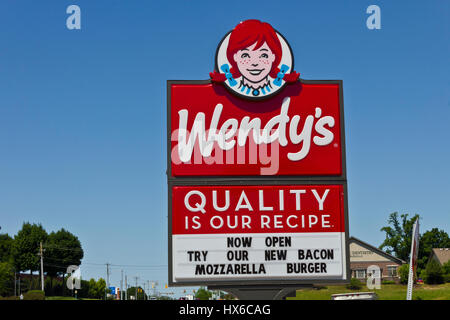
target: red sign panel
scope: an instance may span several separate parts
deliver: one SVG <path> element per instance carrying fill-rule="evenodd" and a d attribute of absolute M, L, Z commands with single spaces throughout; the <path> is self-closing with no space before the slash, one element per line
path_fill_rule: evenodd
<path fill-rule="evenodd" d="M 274 185 L 252 186 L 173 186 L 172 191 L 172 235 L 191 234 L 204 234 L 287 233 L 328 233 L 345 232 L 344 207 L 344 194 L 342 185 L 294 185 L 278 186 Z"/>
<path fill-rule="evenodd" d="M 223 85 L 211 83 L 179 82 L 169 82 L 169 119 L 171 138 L 170 162 L 171 176 L 294 176 L 343 176 L 343 155 L 341 89 L 341 81 L 328 82 L 300 81 L 287 86 L 273 98 L 257 102 L 240 98 L 230 94 Z"/>
<path fill-rule="evenodd" d="M 341 281 L 347 278 L 346 267 L 344 189 L 343 185 L 291 185 L 193 186 L 173 186 L 171 203 L 172 211 L 171 242 L 173 246 L 170 257 L 173 268 L 171 275 L 172 284 L 189 284 L 207 281 L 251 281 L 264 279 L 275 281 L 303 281 L 314 283 L 321 279 Z"/>

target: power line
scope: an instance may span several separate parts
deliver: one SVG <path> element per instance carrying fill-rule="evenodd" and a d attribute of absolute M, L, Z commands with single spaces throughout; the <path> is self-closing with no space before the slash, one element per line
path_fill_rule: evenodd
<path fill-rule="evenodd" d="M 133 268 L 148 269 L 167 268 L 167 265 L 135 265 L 119 264 L 115 264 L 109 263 L 110 267 L 123 268 Z M 106 264 L 104 263 L 97 263 L 83 262 L 80 264 L 84 265 L 103 266 Z"/>
<path fill-rule="evenodd" d="M 126 265 L 120 264 L 122 265 L 116 264 L 111 264 L 111 266 L 126 267 L 132 267 L 141 268 L 139 267 L 145 268 L 150 267 L 148 268 L 155 267 L 167 267 L 167 265 Z"/>
<path fill-rule="evenodd" d="M 81 248 L 73 248 L 60 246 L 52 244 L 44 244 L 43 247 L 45 248 L 61 250 L 70 251 L 83 251 L 83 249 Z"/>

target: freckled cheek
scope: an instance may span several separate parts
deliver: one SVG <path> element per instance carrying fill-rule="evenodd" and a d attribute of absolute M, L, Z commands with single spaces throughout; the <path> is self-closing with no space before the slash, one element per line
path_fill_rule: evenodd
<path fill-rule="evenodd" d="M 245 60 L 240 60 L 239 63 L 241 65 L 247 65 L 251 62 L 250 61 L 249 59 L 243 59 Z"/>
<path fill-rule="evenodd" d="M 268 65 L 271 63 L 267 60 L 260 60 L 259 63 L 264 65 Z"/>

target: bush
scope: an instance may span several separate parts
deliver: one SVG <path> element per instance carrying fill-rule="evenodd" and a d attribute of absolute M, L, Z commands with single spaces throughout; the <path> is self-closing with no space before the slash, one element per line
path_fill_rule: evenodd
<path fill-rule="evenodd" d="M 45 300 L 45 295 L 44 291 L 38 290 L 30 290 L 23 295 L 25 301 L 26 300 Z"/>
<path fill-rule="evenodd" d="M 384 285 L 395 284 L 395 281 L 389 280 L 383 280 L 382 283 Z"/>
<path fill-rule="evenodd" d="M 450 275 L 450 260 L 448 261 L 447 262 L 443 264 L 442 269 L 445 275 Z"/>
<path fill-rule="evenodd" d="M 445 274 L 443 277 L 445 282 L 448 283 L 450 282 L 450 274 Z"/>
<path fill-rule="evenodd" d="M 428 262 L 428 263 L 425 269 L 425 275 L 424 282 L 427 284 L 440 284 L 444 283 L 444 276 L 443 271 L 441 266 L 436 260 L 432 259 Z"/>
<path fill-rule="evenodd" d="M 195 295 L 195 299 L 196 298 L 200 300 L 210 300 L 208 299 L 212 296 L 212 292 L 211 292 L 205 288 L 204 287 L 200 287 L 197 291 Z"/>
<path fill-rule="evenodd" d="M 11 301 L 14 300 L 19 300 L 19 297 L 15 296 L 3 297 L 0 296 L 0 301 L 3 300 Z"/>
<path fill-rule="evenodd" d="M 313 289 L 318 290 L 324 290 L 329 289 L 325 286 L 315 285 L 317 286 L 313 286 Z"/>
<path fill-rule="evenodd" d="M 402 284 L 406 284 L 408 283 L 409 269 L 409 264 L 404 264 L 398 268 L 398 273 L 400 277 L 400 283 Z"/>
<path fill-rule="evenodd" d="M 4 296 L 5 297 L 10 296 L 14 294 L 14 274 L 12 265 L 8 262 L 0 262 L 0 296 Z"/>
<path fill-rule="evenodd" d="M 362 284 L 359 280 L 355 278 L 351 278 L 350 282 L 346 287 L 347 289 L 356 290 L 360 290 L 362 288 Z"/>

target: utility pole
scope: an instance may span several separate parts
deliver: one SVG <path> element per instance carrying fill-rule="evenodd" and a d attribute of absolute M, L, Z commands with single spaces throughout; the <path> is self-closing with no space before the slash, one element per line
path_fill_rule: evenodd
<path fill-rule="evenodd" d="M 125 275 L 125 300 L 128 300 L 127 291 L 128 287 L 127 280 L 127 275 Z"/>
<path fill-rule="evenodd" d="M 135 296 L 136 294 L 135 300 L 138 300 L 138 281 L 137 283 L 138 278 L 137 276 L 133 277 L 135 278 L 135 284 L 136 282 L 135 291 Z"/>
<path fill-rule="evenodd" d="M 44 291 L 44 280 L 43 263 L 43 249 L 42 242 L 40 242 L 40 262 L 41 278 L 41 290 Z"/>
<path fill-rule="evenodd" d="M 107 263 L 106 262 L 107 272 L 107 288 L 109 288 L 109 265 L 111 264 Z"/>
<path fill-rule="evenodd" d="M 143 284 L 144 288 L 144 300 L 148 299 L 147 298 L 147 293 L 146 289 L 147 289 L 145 281 L 144 282 Z"/>
<path fill-rule="evenodd" d="M 14 267 L 14 296 L 17 296 L 17 288 L 16 290 L 17 285 L 16 274 L 16 270 Z"/>
<path fill-rule="evenodd" d="M 111 264 L 107 263 L 106 262 L 106 266 L 107 270 L 106 269 L 107 274 L 105 293 L 105 300 L 106 300 L 108 296 L 107 293 L 109 289 L 109 265 Z"/>
<path fill-rule="evenodd" d="M 122 299 L 123 287 L 123 270 L 121 270 L 121 275 L 120 290 L 120 295 L 119 300 L 124 300 Z"/>
<path fill-rule="evenodd" d="M 145 282 L 143 282 L 142 292 L 144 293 L 143 296 L 143 300 L 145 300 Z"/>

